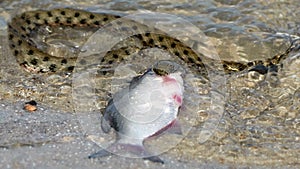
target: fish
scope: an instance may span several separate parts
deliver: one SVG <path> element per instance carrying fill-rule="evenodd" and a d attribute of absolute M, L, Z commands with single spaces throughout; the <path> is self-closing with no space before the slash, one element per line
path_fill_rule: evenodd
<path fill-rule="evenodd" d="M 132 153 L 134 157 L 140 157 L 154 162 L 163 163 L 165 162 L 158 157 L 153 155 L 147 151 L 143 143 L 148 138 L 162 134 L 166 131 L 177 134 L 182 134 L 180 124 L 177 118 L 180 109 L 183 103 L 184 83 L 181 71 L 173 71 L 167 73 L 161 69 L 153 68 L 149 69 L 142 75 L 134 77 L 130 83 L 129 87 L 117 92 L 109 102 L 104 112 L 101 122 L 101 127 L 104 133 L 109 133 L 112 127 L 116 131 L 117 139 L 113 144 L 89 156 L 89 158 L 97 158 L 106 156 L 123 151 Z M 160 64 L 165 63 L 169 64 L 169 62 L 160 61 Z"/>

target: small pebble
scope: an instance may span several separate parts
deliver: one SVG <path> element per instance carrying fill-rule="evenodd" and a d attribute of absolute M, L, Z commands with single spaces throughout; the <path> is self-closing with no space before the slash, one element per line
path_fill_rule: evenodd
<path fill-rule="evenodd" d="M 24 106 L 24 109 L 30 112 L 36 111 L 37 109 L 37 102 L 33 100 L 32 101 L 26 102 Z"/>

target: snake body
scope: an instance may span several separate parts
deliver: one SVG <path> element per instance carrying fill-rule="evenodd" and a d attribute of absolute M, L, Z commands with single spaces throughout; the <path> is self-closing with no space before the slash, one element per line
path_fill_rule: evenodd
<path fill-rule="evenodd" d="M 93 13 L 81 10 L 65 8 L 61 9 L 53 9 L 48 11 L 44 10 L 30 11 L 14 17 L 9 24 L 8 33 L 10 45 L 13 53 L 16 57 L 19 64 L 24 67 L 29 71 L 34 72 L 39 72 L 43 73 L 65 71 L 69 72 L 73 70 L 77 57 L 69 58 L 65 58 L 51 55 L 39 49 L 35 43 L 31 39 L 32 33 L 42 26 L 48 26 L 53 27 L 57 26 L 76 27 L 92 27 L 99 28 L 121 17 L 116 15 L 101 13 Z M 166 35 L 149 33 L 145 33 L 138 35 L 133 35 L 141 41 L 142 46 L 138 47 L 138 50 L 154 47 L 163 49 L 178 57 L 182 60 L 198 70 L 200 72 L 205 72 L 204 64 L 191 48 L 182 43 L 178 40 Z M 226 61 L 222 61 L 225 72 L 232 72 L 241 71 L 257 65 L 262 65 L 266 67 L 277 64 L 287 56 L 287 54 L 291 48 L 286 53 L 278 55 L 264 61 L 254 61 L 246 63 L 242 63 Z M 109 51 L 101 61 L 104 64 L 110 64 L 114 62 L 120 62 L 125 57 L 131 54 L 130 50 L 117 50 L 113 51 Z M 134 25 L 130 29 L 138 29 Z M 122 27 L 123 23 L 117 23 Z"/>

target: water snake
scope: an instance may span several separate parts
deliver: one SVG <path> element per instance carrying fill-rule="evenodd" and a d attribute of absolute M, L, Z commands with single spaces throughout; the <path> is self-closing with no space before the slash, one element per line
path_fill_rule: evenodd
<path fill-rule="evenodd" d="M 38 48 L 36 43 L 31 40 L 32 32 L 36 31 L 39 27 L 46 25 L 52 27 L 58 26 L 75 27 L 90 27 L 99 28 L 121 17 L 122 16 L 102 13 L 93 13 L 81 10 L 65 8 L 60 9 L 30 11 L 14 17 L 9 24 L 8 32 L 10 46 L 14 55 L 15 55 L 19 64 L 32 72 L 38 72 L 45 73 L 50 72 L 67 71 L 69 72 L 73 70 L 77 57 L 70 58 L 66 58 L 54 56 L 47 53 Z M 162 34 L 145 33 L 134 36 L 141 41 L 142 46 L 138 46 L 136 50 L 140 50 L 154 47 L 163 49 L 178 57 L 185 62 L 190 64 L 200 72 L 205 72 L 205 67 L 200 57 L 198 57 L 192 49 L 176 39 Z M 245 63 L 226 61 L 222 61 L 225 72 L 229 73 L 244 70 L 259 65 L 266 67 L 280 63 L 280 61 L 284 59 L 292 48 L 291 46 L 284 54 L 277 55 L 263 61 L 259 60 Z M 133 52 L 124 49 L 124 50 L 109 51 L 101 61 L 104 64 L 110 64 L 114 62 L 120 62 L 125 57 L 131 54 Z M 133 24 L 132 29 L 139 29 Z M 123 22 L 119 22 L 120 27 L 122 27 Z"/>

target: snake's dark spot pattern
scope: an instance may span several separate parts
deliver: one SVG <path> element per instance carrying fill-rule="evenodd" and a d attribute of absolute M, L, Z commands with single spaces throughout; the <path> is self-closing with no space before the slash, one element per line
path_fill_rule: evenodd
<path fill-rule="evenodd" d="M 167 46 L 163 45 L 161 45 L 162 50 L 163 49 L 167 49 Z"/>
<path fill-rule="evenodd" d="M 18 40 L 18 45 L 20 46 L 22 44 L 22 40 Z"/>
<path fill-rule="evenodd" d="M 247 65 L 245 65 L 241 63 L 239 63 L 238 70 L 241 71 L 247 68 Z"/>
<path fill-rule="evenodd" d="M 32 50 L 30 50 L 26 53 L 29 55 L 33 55 L 34 53 L 34 51 Z"/>
<path fill-rule="evenodd" d="M 90 14 L 89 18 L 92 19 L 96 18 L 95 17 L 95 15 L 91 14 Z"/>
<path fill-rule="evenodd" d="M 19 51 L 17 50 L 16 51 L 15 49 L 14 54 L 16 57 L 19 53 Z"/>
<path fill-rule="evenodd" d="M 104 22 L 108 20 L 107 16 L 106 18 L 105 16 L 103 19 Z"/>
<path fill-rule="evenodd" d="M 31 24 L 31 21 L 28 19 L 26 19 L 26 23 L 29 24 Z"/>
<path fill-rule="evenodd" d="M 48 71 L 43 70 L 45 69 L 41 69 L 37 72 L 42 73 L 46 73 Z"/>
<path fill-rule="evenodd" d="M 68 69 L 68 71 L 73 71 L 74 70 L 74 66 L 70 66 L 66 69 Z"/>
<path fill-rule="evenodd" d="M 24 26 L 21 26 L 21 28 L 23 31 L 27 31 L 26 30 Z"/>
<path fill-rule="evenodd" d="M 40 14 L 38 13 L 36 13 L 34 17 L 38 20 L 40 19 Z"/>
<path fill-rule="evenodd" d="M 55 23 L 58 24 L 60 21 L 59 17 L 56 17 L 55 19 Z"/>
<path fill-rule="evenodd" d="M 108 63 L 111 64 L 115 61 L 112 60 L 109 60 Z"/>
<path fill-rule="evenodd" d="M 256 63 L 259 65 L 263 65 L 263 60 L 262 62 L 261 60 Z"/>
<path fill-rule="evenodd" d="M 15 48 L 15 45 L 13 44 L 11 44 L 11 48 Z"/>
<path fill-rule="evenodd" d="M 64 11 L 59 12 L 62 14 L 60 15 L 65 15 L 67 13 Z"/>
<path fill-rule="evenodd" d="M 21 20 L 22 18 L 24 21 L 25 17 L 25 14 L 22 14 L 21 16 Z"/>
<path fill-rule="evenodd" d="M 177 51 L 175 51 L 174 54 L 179 57 L 180 57 L 180 53 Z"/>
<path fill-rule="evenodd" d="M 36 58 L 33 59 L 29 62 L 33 65 L 37 65 L 38 61 Z"/>
<path fill-rule="evenodd" d="M 186 56 L 187 55 L 189 54 L 188 50 L 184 50 L 183 52 Z"/>
<path fill-rule="evenodd" d="M 195 61 L 190 57 L 188 57 L 189 62 L 192 63 Z"/>
<path fill-rule="evenodd" d="M 126 55 L 130 55 L 130 52 L 127 50 L 125 50 Z"/>
<path fill-rule="evenodd" d="M 161 43 L 164 39 L 164 37 L 160 36 L 159 35 L 158 39 Z"/>
<path fill-rule="evenodd" d="M 86 19 L 81 19 L 80 22 L 80 24 L 86 24 Z"/>
<path fill-rule="evenodd" d="M 198 62 L 202 62 L 201 58 L 197 56 L 196 58 Z"/>
<path fill-rule="evenodd" d="M 168 72 L 166 72 L 166 71 L 161 69 L 153 68 L 153 70 L 156 74 L 160 76 L 164 76 L 168 74 Z"/>
<path fill-rule="evenodd" d="M 55 68 L 57 67 L 56 64 L 52 64 L 49 66 L 49 70 L 53 72 L 55 72 Z"/>
<path fill-rule="evenodd" d="M 48 17 L 53 17 L 53 13 L 52 15 L 51 11 L 48 11 L 47 13 Z"/>
<path fill-rule="evenodd" d="M 25 62 L 20 63 L 20 66 L 26 68 L 28 66 L 28 62 L 27 61 L 23 61 Z"/>
<path fill-rule="evenodd" d="M 150 35 L 150 33 L 145 33 L 145 36 L 149 37 Z"/>
<path fill-rule="evenodd" d="M 250 67 L 254 65 L 254 63 L 252 62 L 248 62 L 247 65 L 248 66 Z"/>
<path fill-rule="evenodd" d="M 44 20 L 44 24 L 48 25 L 49 24 L 47 20 L 45 18 Z"/>
<path fill-rule="evenodd" d="M 137 38 L 141 40 L 143 40 L 143 36 L 140 34 L 135 36 L 137 37 Z"/>
<path fill-rule="evenodd" d="M 9 34 L 9 40 L 11 40 L 15 37 L 14 36 L 13 34 Z"/>
<path fill-rule="evenodd" d="M 66 59 L 62 59 L 61 62 L 62 66 L 64 64 L 67 64 L 67 60 Z"/>
<path fill-rule="evenodd" d="M 66 20 L 67 23 L 70 24 L 72 23 L 72 18 L 70 17 L 69 16 Z"/>
<path fill-rule="evenodd" d="M 99 21 L 95 21 L 94 24 L 96 25 L 100 25 Z"/>
<path fill-rule="evenodd" d="M 153 38 L 149 39 L 149 44 L 153 45 L 154 44 L 154 40 L 152 39 Z"/>
<path fill-rule="evenodd" d="M 176 44 L 175 43 L 171 43 L 171 47 L 174 48 L 176 47 Z"/>
<path fill-rule="evenodd" d="M 204 67 L 204 64 L 200 62 L 201 63 L 197 62 L 199 63 L 196 63 L 197 67 L 201 67 L 199 68 Z"/>
<path fill-rule="evenodd" d="M 117 59 L 119 57 L 118 54 L 113 54 L 113 58 Z"/>
<path fill-rule="evenodd" d="M 48 58 L 47 56 L 43 58 L 43 61 L 47 62 L 48 60 L 49 62 L 49 56 Z"/>
<path fill-rule="evenodd" d="M 28 32 L 32 32 L 34 30 L 30 27 L 26 28 L 30 31 Z M 34 25 L 35 25 L 35 24 L 34 23 Z"/>
<path fill-rule="evenodd" d="M 80 16 L 80 13 L 79 12 L 75 12 L 74 17 L 76 17 L 76 18 Z"/>

